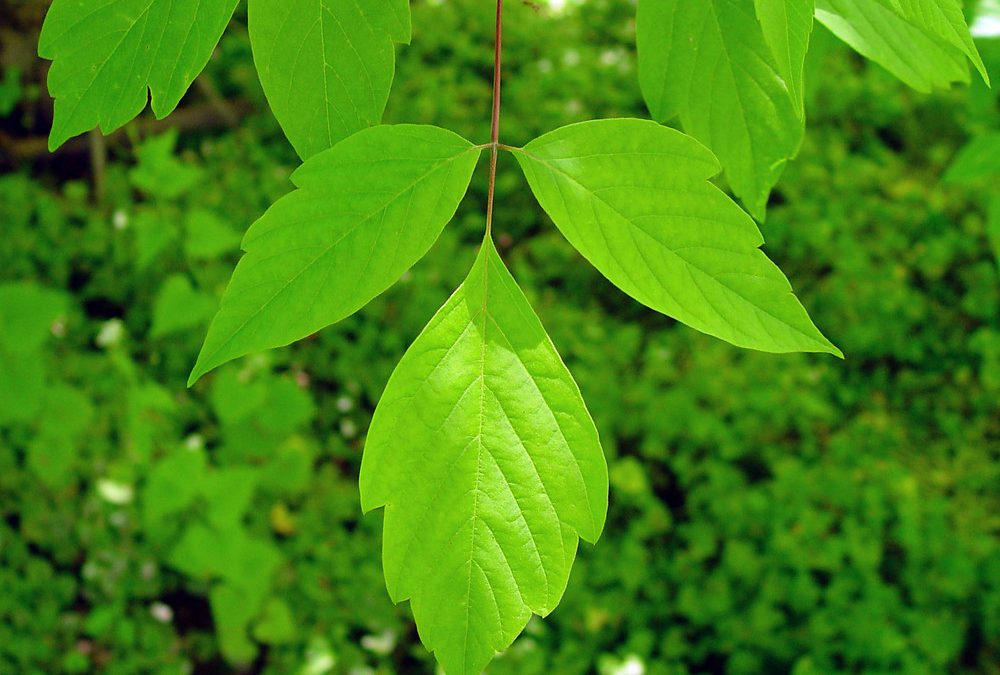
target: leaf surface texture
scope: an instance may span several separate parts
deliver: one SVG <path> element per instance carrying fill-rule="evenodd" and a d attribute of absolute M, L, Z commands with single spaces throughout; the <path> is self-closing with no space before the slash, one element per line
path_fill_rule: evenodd
<path fill-rule="evenodd" d="M 248 11 L 249 29 L 256 67 L 268 101 L 285 134 L 304 160 L 358 131 L 380 122 L 388 99 L 395 68 L 394 43 L 410 41 L 409 0 L 251 0 Z"/>
<path fill-rule="evenodd" d="M 248 231 L 242 244 L 246 253 L 237 266 L 207 336 L 191 377 L 192 382 L 210 369 L 250 352 L 286 345 L 353 314 L 388 287 L 425 254 L 455 212 L 468 187 L 480 150 L 458 135 L 433 126 L 387 125 L 368 128 L 305 162 L 291 177 L 298 189 L 276 202 Z"/>
<path fill-rule="evenodd" d="M 53 150 L 70 138 L 96 127 L 108 134 L 132 119 L 144 109 L 151 94 L 153 112 L 161 119 L 174 109 L 195 78 L 205 66 L 232 15 L 239 0 L 55 0 L 48 11 L 39 40 L 39 55 L 53 61 L 48 77 L 49 92 L 55 99 L 55 114 L 48 147 Z"/>
<path fill-rule="evenodd" d="M 515 153 L 538 200 L 569 241 L 615 285 L 644 304 L 701 331 L 740 346 L 771 352 L 840 352 L 816 329 L 781 271 L 759 250 L 764 241 L 753 220 L 708 180 L 720 170 L 714 155 L 691 137 L 649 121 L 622 119 L 586 122 L 569 126 L 542 136 Z"/>
<path fill-rule="evenodd" d="M 449 675 L 480 673 L 494 655 L 511 644 L 533 613 L 545 615 L 556 606 L 564 591 L 580 537 L 594 543 L 604 526 L 608 493 L 607 469 L 597 434 L 577 387 L 524 296 L 502 262 L 491 242 L 487 239 L 466 281 L 439 311 L 406 353 L 390 380 L 375 413 L 364 451 L 360 481 L 363 510 L 385 506 L 383 558 L 387 587 L 394 602 L 409 598 L 422 641 L 435 654 Z"/>
<path fill-rule="evenodd" d="M 737 0 L 641 0 L 638 7 L 637 32 L 640 87 L 653 117 L 662 123 L 678 117 L 685 131 L 710 148 L 721 161 L 732 189 L 754 216 L 763 219 L 770 190 L 777 181 L 786 162 L 798 152 L 804 129 L 798 105 L 764 37 L 753 3 Z"/>
<path fill-rule="evenodd" d="M 877 0 L 817 0 L 816 18 L 839 38 L 862 55 L 880 65 L 909 86 L 919 91 L 928 92 L 935 88 L 945 88 L 956 82 L 964 83 L 969 81 L 969 72 L 965 54 L 961 48 L 937 36 L 891 8 L 893 2 Z"/>

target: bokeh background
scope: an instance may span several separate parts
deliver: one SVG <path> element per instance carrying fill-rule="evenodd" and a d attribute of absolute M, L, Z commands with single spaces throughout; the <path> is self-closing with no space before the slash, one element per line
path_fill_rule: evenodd
<path fill-rule="evenodd" d="M 1000 191 L 1000 169 L 948 170 L 961 147 L 1000 129 L 997 95 L 983 86 L 919 95 L 843 48 L 818 26 L 808 66 L 809 127 L 801 155 L 784 173 L 763 228 L 768 254 L 784 269 L 819 326 L 847 355 L 846 361 L 814 355 L 776 356 L 738 350 L 647 310 L 620 294 L 563 241 L 532 198 L 511 157 L 501 157 L 495 232 L 499 247 L 577 379 L 602 434 L 611 474 L 611 512 L 601 543 L 582 547 L 563 603 L 548 619 L 535 620 L 489 672 L 624 675 L 683 673 L 1000 673 L 1000 279 L 986 213 Z M 420 646 L 407 607 L 391 605 L 380 574 L 381 515 L 361 516 L 355 480 L 373 407 L 404 349 L 467 273 L 484 226 L 485 161 L 459 214 L 426 258 L 366 310 L 296 345 L 229 364 L 188 390 L 184 382 L 236 259 L 241 232 L 287 190 L 296 158 L 267 109 L 253 70 L 242 5 L 209 66 L 175 114 L 162 123 L 145 116 L 109 138 L 85 135 L 50 156 L 44 144 L 52 113 L 35 47 L 46 1 L 3 0 L 0 17 L 0 673 L 432 673 L 435 664 Z M 635 73 L 633 4 L 627 0 L 592 0 L 560 9 L 509 1 L 502 140 L 515 145 L 573 120 L 645 114 Z M 488 139 L 493 6 L 481 0 L 414 0 L 414 44 L 401 50 L 387 121 L 438 123 L 479 142 Z M 1000 80 L 1000 47 L 985 39 L 979 47 Z"/>

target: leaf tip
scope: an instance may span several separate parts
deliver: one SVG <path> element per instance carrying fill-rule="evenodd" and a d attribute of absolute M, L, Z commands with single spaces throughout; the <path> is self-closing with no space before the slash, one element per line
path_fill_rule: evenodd
<path fill-rule="evenodd" d="M 60 134 L 58 135 L 54 126 L 50 132 L 47 143 L 49 152 L 53 153 L 61 147 L 66 142 L 67 138 Z"/>
<path fill-rule="evenodd" d="M 191 387 L 210 371 L 221 364 L 217 363 L 206 363 L 205 360 L 203 351 L 199 355 L 187 381 L 187 388 Z"/>

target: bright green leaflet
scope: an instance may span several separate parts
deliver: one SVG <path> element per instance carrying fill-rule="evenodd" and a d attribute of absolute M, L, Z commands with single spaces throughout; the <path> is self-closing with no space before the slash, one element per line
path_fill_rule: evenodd
<path fill-rule="evenodd" d="M 429 249 L 456 210 L 467 188 L 481 150 L 452 132 L 426 125 L 372 126 L 305 162 L 291 177 L 299 189 L 277 201 L 248 231 L 242 243 L 246 253 L 238 264 L 210 329 L 191 377 L 192 383 L 208 370 L 250 352 L 286 345 L 351 315 L 391 285 Z"/>
<path fill-rule="evenodd" d="M 637 34 L 640 85 L 653 118 L 665 122 L 678 115 L 685 131 L 709 147 L 722 163 L 732 190 L 758 219 L 764 218 L 768 196 L 788 160 L 796 154 L 805 129 L 794 99 L 768 47 L 751 3 L 740 0 L 641 0 L 638 7 Z"/>
<path fill-rule="evenodd" d="M 969 73 L 965 55 L 960 49 L 935 37 L 874 0 L 817 0 L 816 18 L 834 34 L 861 54 L 882 66 L 900 80 L 918 91 L 929 92 L 935 87 L 944 88 L 955 82 L 969 82 Z"/>
<path fill-rule="evenodd" d="M 577 387 L 524 296 L 488 237 L 467 279 L 431 321 L 404 356 L 390 380 L 375 413 L 363 455 L 360 482 L 363 510 L 385 506 L 383 558 L 387 587 L 394 602 L 409 598 L 422 641 L 437 657 L 448 675 L 479 674 L 497 652 L 510 645 L 534 612 L 545 616 L 557 605 L 565 589 L 579 538 L 594 543 L 603 529 L 607 509 L 608 474 L 598 435 Z"/>
<path fill-rule="evenodd" d="M 812 31 L 815 0 L 755 0 L 755 8 L 765 41 L 768 45 L 781 75 L 787 84 L 797 110 L 801 117 L 804 113 L 804 64 Z"/>
<path fill-rule="evenodd" d="M 989 76 L 971 35 L 963 13 L 961 0 L 876 0 L 882 5 L 889 8 L 915 26 L 960 51 L 973 63 L 985 83 L 989 84 Z"/>
<path fill-rule="evenodd" d="M 408 0 L 292 0 L 250 0 L 248 7 L 249 31 L 257 70 L 272 111 L 299 155 L 304 159 L 330 147 L 357 131 L 380 122 L 387 102 L 395 67 L 394 42 L 408 42 L 410 38 L 410 17 Z"/>
<path fill-rule="evenodd" d="M 160 119 L 174 109 L 190 85 L 206 64 L 232 15 L 238 0 L 54 0 L 47 14 L 39 41 L 39 56 L 53 61 L 48 77 L 49 92 L 56 99 L 54 121 L 49 140 L 49 149 L 54 150 L 71 137 L 99 126 L 103 132 L 109 133 L 132 119 L 144 109 L 151 91 L 153 112 Z"/>
<path fill-rule="evenodd" d="M 537 198 L 567 239 L 614 284 L 642 303 L 699 330 L 737 345 L 769 352 L 840 352 L 814 326 L 782 273 L 759 248 L 764 242 L 754 222 L 730 199 L 707 180 L 719 171 L 717 160 L 696 140 L 650 121 L 621 119 L 579 123 L 545 134 L 515 153 Z"/>

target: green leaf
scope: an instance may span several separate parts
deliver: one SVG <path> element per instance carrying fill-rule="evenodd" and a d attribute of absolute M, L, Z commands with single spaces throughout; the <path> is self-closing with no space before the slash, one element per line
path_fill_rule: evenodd
<path fill-rule="evenodd" d="M 209 319 L 216 308 L 216 300 L 206 293 L 193 288 L 188 278 L 183 275 L 173 275 L 166 280 L 157 295 L 153 310 L 153 318 L 150 333 L 152 339 L 202 326 Z"/>
<path fill-rule="evenodd" d="M 652 116 L 662 123 L 678 116 L 685 130 L 710 148 L 722 163 L 732 190 L 756 217 L 763 219 L 770 190 L 777 181 L 787 161 L 798 152 L 804 129 L 795 101 L 768 46 L 752 5 L 741 0 L 704 0 L 692 3 L 681 0 L 640 0 L 637 21 L 640 84 Z"/>
<path fill-rule="evenodd" d="M 239 247 L 240 236 L 234 229 L 212 212 L 204 209 L 195 208 L 187 213 L 185 220 L 185 227 L 186 235 L 184 243 L 184 249 L 187 259 L 191 262 L 217 259 L 224 254 L 234 251 Z"/>
<path fill-rule="evenodd" d="M 502 262 L 491 241 L 486 241 L 467 279 L 414 342 L 394 372 L 375 413 L 363 455 L 360 483 L 363 510 L 385 506 L 383 558 L 387 589 L 395 603 L 409 598 L 423 644 L 433 651 L 449 675 L 480 673 L 495 654 L 510 645 L 534 612 L 545 616 L 557 605 L 565 589 L 579 537 L 594 543 L 604 527 L 608 493 L 607 469 L 597 433 L 577 387 L 524 296 Z"/>
<path fill-rule="evenodd" d="M 679 132 L 648 121 L 620 119 L 580 123 L 550 132 L 515 153 L 539 202 L 571 243 L 614 284 L 642 303 L 699 330 L 740 346 L 771 352 L 839 352 L 814 326 L 781 272 L 758 248 L 764 243 L 757 226 L 733 201 L 707 180 L 720 168 L 712 154 L 695 140 Z"/>
<path fill-rule="evenodd" d="M 45 385 L 46 373 L 40 354 L 11 353 L 0 344 L 0 383 L 4 384 L 0 388 L 0 427 L 10 423 L 30 422 L 43 406 L 45 395 Z"/>
<path fill-rule="evenodd" d="M 46 377 L 42 347 L 52 335 L 52 324 L 67 310 L 67 297 L 61 292 L 29 283 L 9 282 L 0 284 L 0 425 L 29 421 L 42 409 L 46 393 L 45 383 Z"/>
<path fill-rule="evenodd" d="M 815 0 L 755 0 L 756 14 L 762 30 L 765 41 L 770 49 L 781 76 L 787 84 L 794 103 L 800 116 L 804 114 L 803 98 L 804 94 L 804 64 L 812 31 Z"/>
<path fill-rule="evenodd" d="M 1000 130 L 983 134 L 972 139 L 961 149 L 944 176 L 944 180 L 951 183 L 974 183 L 980 181 L 1000 179 Z"/>
<path fill-rule="evenodd" d="M 206 64 L 232 15 L 239 0 L 54 0 L 47 14 L 39 40 L 39 56 L 53 61 L 48 77 L 49 92 L 55 99 L 55 114 L 48 147 L 53 150 L 70 138 L 98 126 L 107 134 L 137 116 L 144 108 L 151 92 L 153 112 L 161 119 L 174 109 L 190 85 Z"/>
<path fill-rule="evenodd" d="M 142 513 L 145 530 L 155 530 L 162 520 L 172 519 L 186 509 L 201 492 L 206 469 L 205 454 L 200 450 L 177 449 L 156 463 L 148 474 L 142 496 Z"/>
<path fill-rule="evenodd" d="M 41 348 L 51 336 L 52 323 L 67 311 L 67 298 L 62 292 L 35 285 L 31 283 L 10 282 L 0 284 L 0 346 L 13 354 L 32 354 Z"/>
<path fill-rule="evenodd" d="M 359 2 L 335 0 L 294 0 L 279 2 L 272 0 L 250 0 L 248 11 L 249 32 L 256 65 L 267 99 L 284 132 L 302 158 L 306 159 L 360 130 L 380 122 L 387 102 L 395 68 L 394 42 L 408 42 L 410 38 L 409 0 L 387 0 Z"/>
<path fill-rule="evenodd" d="M 209 600 L 221 652 L 229 662 L 239 664 L 249 664 L 256 657 L 258 648 L 249 638 L 249 626 L 259 612 L 261 601 L 249 602 L 244 589 L 234 584 L 224 583 L 213 587 L 209 594 Z"/>
<path fill-rule="evenodd" d="M 989 77 L 981 57 L 975 45 L 963 12 L 961 0 L 876 0 L 882 5 L 892 10 L 907 21 L 943 42 L 961 51 L 974 65 L 987 85 L 989 84 Z"/>
<path fill-rule="evenodd" d="M 470 182 L 481 149 L 453 133 L 430 125 L 373 126 L 305 162 L 291 179 L 300 188 L 278 201 L 249 229 L 243 243 L 246 253 L 236 268 L 190 379 L 191 383 L 216 366 L 254 351 L 286 345 L 351 315 L 390 286 L 426 253 L 455 212 Z"/>
<path fill-rule="evenodd" d="M 284 601 L 278 598 L 271 598 L 266 603 L 260 617 L 254 625 L 252 631 L 254 638 L 261 642 L 269 644 L 287 644 L 295 640 L 297 632 L 292 611 Z"/>
<path fill-rule="evenodd" d="M 144 140 L 135 152 L 139 163 L 129 172 L 129 181 L 136 187 L 148 195 L 159 199 L 174 200 L 197 189 L 203 182 L 205 177 L 202 169 L 179 158 L 175 151 L 178 135 L 177 128 L 172 128 L 162 134 Z"/>
<path fill-rule="evenodd" d="M 839 38 L 865 57 L 879 64 L 909 86 L 919 91 L 928 92 L 937 87 L 944 88 L 955 82 L 969 82 L 969 72 L 963 51 L 927 32 L 885 6 L 880 0 L 817 0 L 816 18 Z"/>
<path fill-rule="evenodd" d="M 988 207 L 986 226 L 986 235 L 998 265 L 1000 265 L 1000 194 L 996 194 L 991 197 Z"/>

